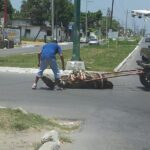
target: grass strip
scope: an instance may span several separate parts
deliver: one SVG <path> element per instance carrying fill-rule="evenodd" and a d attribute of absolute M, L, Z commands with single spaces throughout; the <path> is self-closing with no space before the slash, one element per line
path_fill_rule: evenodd
<path fill-rule="evenodd" d="M 129 53 L 133 51 L 136 46 L 137 43 L 135 42 L 119 42 L 117 43 L 112 41 L 108 44 L 110 45 L 89 46 L 82 47 L 80 50 L 80 54 L 81 60 L 85 62 L 86 69 L 88 70 L 107 71 L 112 71 L 124 58 L 128 56 Z M 0 57 L 0 66 L 18 67 L 27 68 L 37 68 L 37 54 L 23 54 L 21 55 L 10 56 L 4 57 Z M 65 61 L 66 62 L 72 58 L 72 50 L 63 50 Z M 61 67 L 59 58 L 57 58 L 59 64 Z"/>
<path fill-rule="evenodd" d="M 7 131 L 11 130 L 16 131 L 21 131 L 26 130 L 31 128 L 40 129 L 46 128 L 49 129 L 57 129 L 65 131 L 71 131 L 75 130 L 79 128 L 79 124 L 75 125 L 72 126 L 68 125 L 61 124 L 61 121 L 54 118 L 50 119 L 49 118 L 45 118 L 39 115 L 31 113 L 24 113 L 19 109 L 3 108 L 2 110 L 0 107 L 0 130 L 4 131 L 8 130 Z"/>

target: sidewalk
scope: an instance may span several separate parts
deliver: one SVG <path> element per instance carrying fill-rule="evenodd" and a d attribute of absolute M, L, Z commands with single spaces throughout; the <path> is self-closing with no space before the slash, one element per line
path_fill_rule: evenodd
<path fill-rule="evenodd" d="M 22 47 L 20 48 L 33 47 L 39 47 L 44 45 L 45 43 L 44 42 L 36 41 L 23 41 L 22 39 L 21 44 L 15 45 L 14 44 L 14 48 L 19 48 Z M 58 43 L 60 46 L 64 46 L 70 44 L 68 45 L 73 45 L 73 42 L 60 42 Z M 1 50 L 6 49 L 8 48 L 2 48 L 4 49 L 0 48 Z M 13 48 L 9 48 L 7 49 L 11 49 Z"/>
<path fill-rule="evenodd" d="M 43 42 L 35 41 L 36 42 L 32 41 L 22 41 L 21 44 L 22 42 L 21 47 L 31 47 L 42 46 L 46 43 Z M 65 45 L 72 44 L 72 42 L 59 42 L 58 44 L 61 46 Z"/>

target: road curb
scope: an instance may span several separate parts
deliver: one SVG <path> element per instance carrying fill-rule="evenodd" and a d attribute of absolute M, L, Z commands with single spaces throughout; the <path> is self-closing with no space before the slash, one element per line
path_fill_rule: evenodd
<path fill-rule="evenodd" d="M 35 68 L 27 68 L 13 67 L 0 67 L 0 72 L 13 73 L 24 73 L 22 74 L 26 73 L 30 74 L 34 74 L 39 70 Z"/>
<path fill-rule="evenodd" d="M 120 71 L 122 67 L 128 60 L 139 47 L 138 44 L 135 49 L 121 62 L 114 70 L 114 72 Z"/>

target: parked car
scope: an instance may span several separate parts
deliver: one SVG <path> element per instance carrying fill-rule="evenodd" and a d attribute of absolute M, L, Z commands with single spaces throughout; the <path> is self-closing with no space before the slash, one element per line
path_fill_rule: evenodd
<path fill-rule="evenodd" d="M 99 40 L 97 39 L 90 39 L 89 41 L 89 45 L 99 45 Z"/>
<path fill-rule="evenodd" d="M 81 37 L 80 39 L 80 43 L 88 43 L 88 38 L 84 37 Z"/>

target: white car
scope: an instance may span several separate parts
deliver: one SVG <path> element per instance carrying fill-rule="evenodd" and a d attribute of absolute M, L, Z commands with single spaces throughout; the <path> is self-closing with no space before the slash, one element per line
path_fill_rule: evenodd
<path fill-rule="evenodd" d="M 99 40 L 95 39 L 90 39 L 89 41 L 89 45 L 99 45 Z"/>
<path fill-rule="evenodd" d="M 88 43 L 88 39 L 85 37 L 81 37 L 80 39 L 80 43 Z"/>

